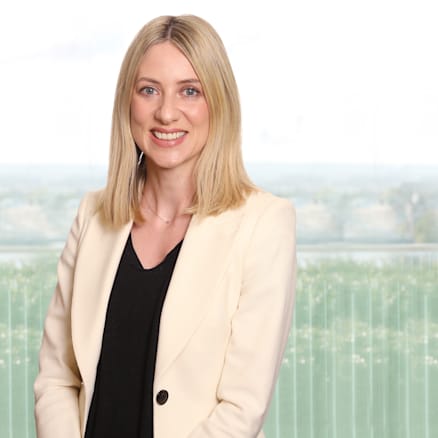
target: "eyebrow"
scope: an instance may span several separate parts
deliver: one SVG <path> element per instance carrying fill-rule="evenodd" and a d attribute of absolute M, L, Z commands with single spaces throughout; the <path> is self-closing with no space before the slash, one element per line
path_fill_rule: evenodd
<path fill-rule="evenodd" d="M 200 84 L 200 81 L 197 79 L 184 79 L 179 81 L 176 83 L 181 85 L 184 84 Z M 142 76 L 142 77 L 139 78 L 138 77 L 137 82 L 146 81 L 144 82 L 149 82 L 155 84 L 160 84 L 160 81 L 157 80 L 152 78 Z"/>

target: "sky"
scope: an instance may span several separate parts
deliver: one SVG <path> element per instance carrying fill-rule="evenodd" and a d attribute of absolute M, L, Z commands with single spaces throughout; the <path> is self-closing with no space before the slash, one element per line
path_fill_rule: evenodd
<path fill-rule="evenodd" d="M 0 164 L 78 164 L 105 165 L 107 161 L 111 116 L 115 85 L 121 61 L 128 46 L 141 26 L 157 15 L 191 13 L 207 19 L 216 29 L 225 43 L 239 87 L 243 114 L 243 155 L 247 162 L 390 164 L 438 164 L 438 7 L 436 0 L 307 0 L 235 1 L 175 0 L 156 2 L 132 0 L 117 1 L 85 0 L 5 0 L 0 7 Z"/>

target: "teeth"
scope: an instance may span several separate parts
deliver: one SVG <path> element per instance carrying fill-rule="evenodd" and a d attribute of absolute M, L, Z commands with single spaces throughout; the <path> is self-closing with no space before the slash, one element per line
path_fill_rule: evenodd
<path fill-rule="evenodd" d="M 155 135 L 158 139 L 165 140 L 175 140 L 185 135 L 185 132 L 184 131 L 169 133 L 165 133 L 157 131 L 153 131 L 154 137 Z"/>

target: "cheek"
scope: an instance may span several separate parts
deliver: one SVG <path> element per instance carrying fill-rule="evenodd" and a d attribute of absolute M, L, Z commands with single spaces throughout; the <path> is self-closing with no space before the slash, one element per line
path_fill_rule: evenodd
<path fill-rule="evenodd" d="M 208 132 L 209 122 L 209 113 L 208 108 L 206 105 L 202 105 L 193 109 L 192 114 L 192 119 L 193 123 L 194 123 L 201 128 L 206 129 Z"/>
<path fill-rule="evenodd" d="M 139 129 L 139 125 L 138 121 L 133 112 L 131 112 L 130 119 L 130 127 L 132 135 L 135 137 Z"/>
<path fill-rule="evenodd" d="M 130 110 L 130 126 L 131 132 L 135 140 L 138 144 L 142 142 L 146 131 L 148 130 L 148 122 L 150 119 L 151 115 L 150 113 L 151 109 L 146 107 L 143 103 L 133 99 L 131 103 Z"/>
<path fill-rule="evenodd" d="M 131 126 L 133 123 L 137 124 L 141 123 L 144 118 L 144 112 L 142 109 L 141 105 L 138 104 L 135 99 L 131 102 L 130 110 L 130 114 Z"/>
<path fill-rule="evenodd" d="M 131 133 L 137 145 L 141 145 L 143 136 L 142 134 L 143 130 L 143 118 L 141 114 L 135 106 L 134 104 L 131 104 L 130 111 L 130 127 Z"/>

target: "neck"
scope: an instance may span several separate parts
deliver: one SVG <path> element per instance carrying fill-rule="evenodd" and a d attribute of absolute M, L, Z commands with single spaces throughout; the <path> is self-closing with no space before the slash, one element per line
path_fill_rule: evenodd
<path fill-rule="evenodd" d="M 173 172 L 148 172 L 147 178 L 143 192 L 143 206 L 152 211 L 155 215 L 163 220 L 171 220 L 183 214 L 186 209 L 191 205 L 195 191 L 193 178 L 182 175 L 178 175 Z"/>

